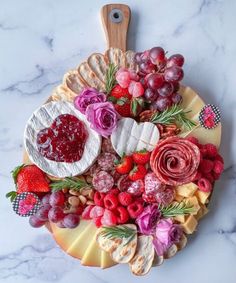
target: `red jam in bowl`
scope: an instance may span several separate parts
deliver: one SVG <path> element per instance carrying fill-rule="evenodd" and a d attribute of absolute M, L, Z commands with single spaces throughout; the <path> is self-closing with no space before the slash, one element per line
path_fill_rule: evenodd
<path fill-rule="evenodd" d="M 84 124 L 84 123 L 74 116 L 69 114 L 64 114 L 57 117 L 49 128 L 42 129 L 37 135 L 37 147 L 39 152 L 45 157 L 51 160 L 59 162 L 66 162 L 70 163 L 75 162 L 80 160 L 82 156 L 84 151 L 84 147 L 88 137 L 88 133 Z"/>

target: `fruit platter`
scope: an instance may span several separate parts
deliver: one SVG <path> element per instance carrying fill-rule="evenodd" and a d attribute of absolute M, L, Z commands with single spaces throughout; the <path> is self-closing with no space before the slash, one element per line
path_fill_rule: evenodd
<path fill-rule="evenodd" d="M 30 226 L 37 228 L 45 226 L 63 251 L 80 260 L 82 265 L 106 268 L 119 264 L 127 264 L 133 274 L 139 276 L 147 274 L 152 267 L 156 268 L 186 246 L 189 235 L 197 231 L 198 221 L 208 213 L 208 205 L 214 186 L 224 169 L 224 162 L 219 150 L 221 135 L 220 110 L 216 105 L 206 104 L 194 90 L 181 84 L 184 74 L 184 56 L 180 54 L 170 54 L 159 45 L 141 52 L 128 51 L 112 46 L 104 54 L 96 53 L 91 55 L 75 69 L 66 73 L 60 85 L 56 87 L 46 103 L 34 111 L 26 125 L 24 135 L 25 150 L 23 163 L 11 171 L 16 189 L 7 194 L 17 215 L 28 218 Z"/>

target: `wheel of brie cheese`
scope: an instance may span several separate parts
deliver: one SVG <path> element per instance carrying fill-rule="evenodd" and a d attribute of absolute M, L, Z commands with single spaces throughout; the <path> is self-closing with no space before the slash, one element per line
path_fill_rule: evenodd
<path fill-rule="evenodd" d="M 156 268 L 186 246 L 188 235 L 194 233 L 200 220 L 208 211 L 208 205 L 215 181 L 219 179 L 223 169 L 224 160 L 218 152 L 221 139 L 221 127 L 219 110 L 217 106 L 205 103 L 193 89 L 182 85 L 184 57 L 178 53 L 168 57 L 160 46 L 143 52 L 123 51 L 117 48 L 110 48 L 103 54 L 95 53 L 73 70 L 66 73 L 61 84 L 55 89 L 47 102 L 33 113 L 26 125 L 24 137 L 26 151 L 23 164 L 15 169 L 13 174 L 16 185 L 16 192 L 8 194 L 12 197 L 23 194 L 24 198 L 15 198 L 14 209 L 18 215 L 30 214 L 29 223 L 34 227 L 46 226 L 59 246 L 68 254 L 81 260 L 82 265 L 108 268 L 120 263 L 127 263 L 132 273 L 139 276 L 147 274 L 152 266 Z M 42 204 L 35 207 L 27 193 L 39 198 Z"/>

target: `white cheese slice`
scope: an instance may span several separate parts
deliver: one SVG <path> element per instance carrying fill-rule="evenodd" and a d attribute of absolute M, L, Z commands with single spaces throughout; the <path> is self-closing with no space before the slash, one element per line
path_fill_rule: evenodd
<path fill-rule="evenodd" d="M 159 140 L 160 136 L 158 128 L 153 123 L 147 122 L 142 123 L 138 124 L 134 119 L 130 118 L 123 118 L 118 122 L 117 129 L 111 134 L 111 139 L 112 145 L 115 150 L 120 156 L 124 153 L 128 154 L 128 155 L 135 151 L 146 149 L 151 152 L 155 147 Z"/>
<path fill-rule="evenodd" d="M 24 134 L 24 141 L 25 147 L 31 161 L 48 174 L 56 177 L 63 178 L 69 176 L 74 176 L 79 175 L 85 172 L 95 161 L 100 152 L 101 146 L 101 136 L 91 129 L 89 123 L 84 115 L 74 108 L 73 104 L 65 101 L 60 101 L 56 102 L 50 102 L 42 106 L 35 111 L 27 122 Z M 51 126 L 56 117 L 62 114 L 70 114 L 76 116 L 79 120 L 83 121 L 88 133 L 88 137 L 85 145 L 83 154 L 80 160 L 76 162 L 71 163 L 65 162 L 58 162 L 48 159 L 39 153 L 36 142 L 38 132 L 43 129 Z"/>

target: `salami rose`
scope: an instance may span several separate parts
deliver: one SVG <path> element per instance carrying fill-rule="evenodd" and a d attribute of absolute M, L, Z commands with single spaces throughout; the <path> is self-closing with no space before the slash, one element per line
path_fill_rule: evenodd
<path fill-rule="evenodd" d="M 197 171 L 200 161 L 200 152 L 198 147 L 191 142 L 183 138 L 181 138 L 174 136 L 176 137 L 170 137 L 160 142 L 157 146 L 153 151 L 151 155 L 150 164 L 153 171 L 161 182 L 167 185 L 175 186 L 184 184 L 193 181 L 197 173 Z"/>

